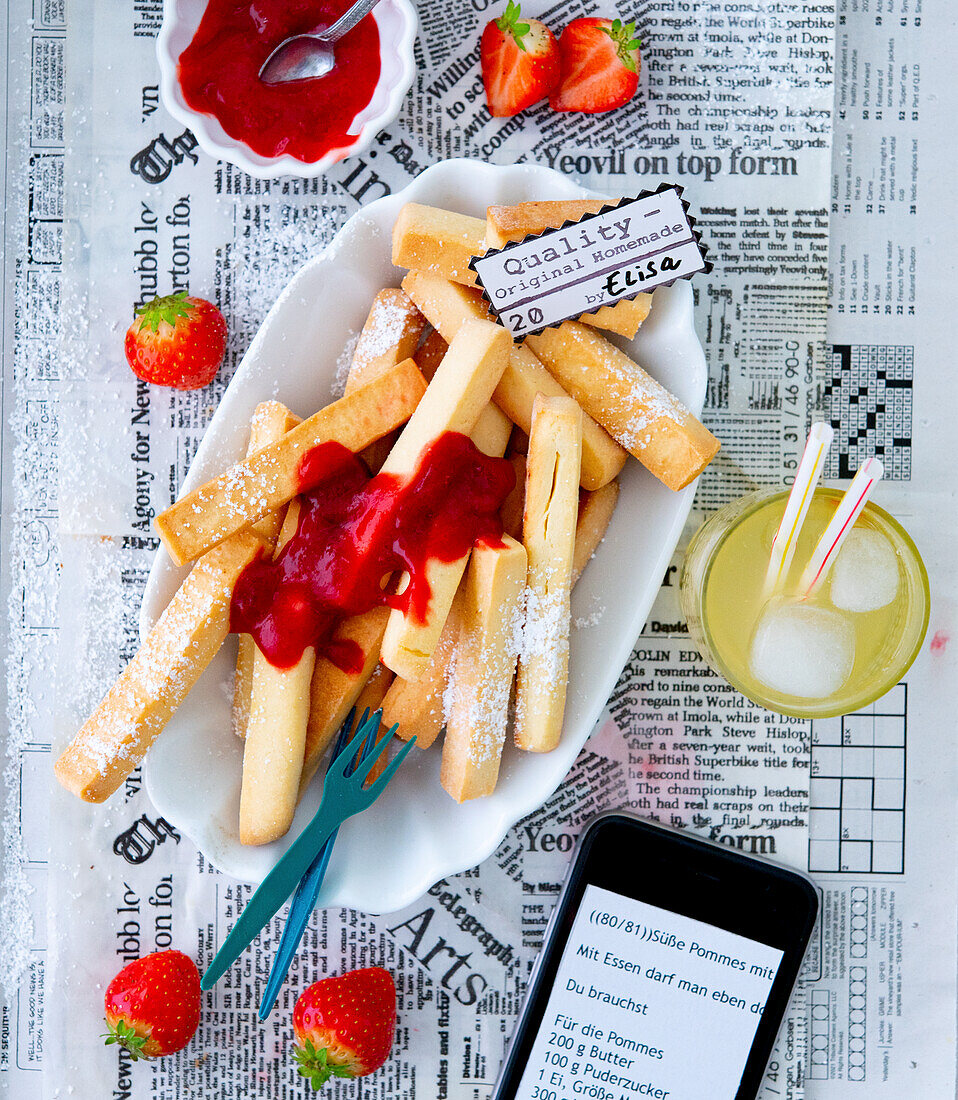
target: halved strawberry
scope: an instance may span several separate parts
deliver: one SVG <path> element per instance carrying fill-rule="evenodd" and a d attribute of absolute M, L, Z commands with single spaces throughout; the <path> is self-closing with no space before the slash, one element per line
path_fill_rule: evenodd
<path fill-rule="evenodd" d="M 503 117 L 517 114 L 549 95 L 559 78 L 559 58 L 556 40 L 549 28 L 535 18 L 520 22 L 520 5 L 508 0 L 506 12 L 486 25 L 481 38 L 481 67 L 490 113 L 495 117 Z"/>
<path fill-rule="evenodd" d="M 640 67 L 639 40 L 635 38 L 635 24 L 590 17 L 574 19 L 563 31 L 558 43 L 561 71 L 560 82 L 549 99 L 553 110 L 598 113 L 618 108 L 630 100 L 636 92 Z"/>

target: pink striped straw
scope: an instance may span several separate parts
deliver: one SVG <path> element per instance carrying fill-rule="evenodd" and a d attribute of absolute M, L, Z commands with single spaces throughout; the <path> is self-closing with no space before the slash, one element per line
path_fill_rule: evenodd
<path fill-rule="evenodd" d="M 843 496 L 833 517 L 823 532 L 801 577 L 798 589 L 806 600 L 819 587 L 837 556 L 845 539 L 852 528 L 865 505 L 872 488 L 883 477 L 883 466 L 880 460 L 873 457 L 868 459 L 861 465 L 848 489 Z"/>

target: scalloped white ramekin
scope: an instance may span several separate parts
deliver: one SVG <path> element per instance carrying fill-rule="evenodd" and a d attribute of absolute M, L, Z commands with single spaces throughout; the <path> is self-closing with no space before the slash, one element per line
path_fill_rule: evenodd
<path fill-rule="evenodd" d="M 203 150 L 214 157 L 229 161 L 254 177 L 269 178 L 286 175 L 314 177 L 322 174 L 337 162 L 366 150 L 378 133 L 396 118 L 415 71 L 413 47 L 418 27 L 416 11 L 409 0 L 380 0 L 370 17 L 376 20 L 380 38 L 381 70 L 371 101 L 355 118 L 354 124 L 360 127 L 357 139 L 348 145 L 332 150 L 316 161 L 306 162 L 285 154 L 272 158 L 259 155 L 242 142 L 228 135 L 215 117 L 196 111 L 186 103 L 177 76 L 179 57 L 192 40 L 206 7 L 207 0 L 164 0 L 163 23 L 157 39 L 156 50 L 161 76 L 160 89 L 163 103 L 168 112 L 193 132 Z"/>

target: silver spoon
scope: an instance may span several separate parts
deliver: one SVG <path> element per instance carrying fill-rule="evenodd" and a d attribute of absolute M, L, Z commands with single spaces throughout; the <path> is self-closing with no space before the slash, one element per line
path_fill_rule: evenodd
<path fill-rule="evenodd" d="M 269 85 L 322 77 L 332 69 L 334 64 L 334 44 L 372 10 L 380 0 L 358 0 L 349 10 L 330 26 L 318 25 L 313 31 L 288 37 L 273 50 L 259 71 L 259 78 Z"/>

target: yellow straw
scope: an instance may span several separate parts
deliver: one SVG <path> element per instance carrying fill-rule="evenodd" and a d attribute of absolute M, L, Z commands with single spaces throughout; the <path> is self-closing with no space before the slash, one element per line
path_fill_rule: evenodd
<path fill-rule="evenodd" d="M 774 538 L 764 586 L 764 599 L 768 600 L 780 591 L 787 577 L 802 526 L 806 516 L 833 437 L 833 429 L 820 421 L 812 425 L 781 522 Z"/>

